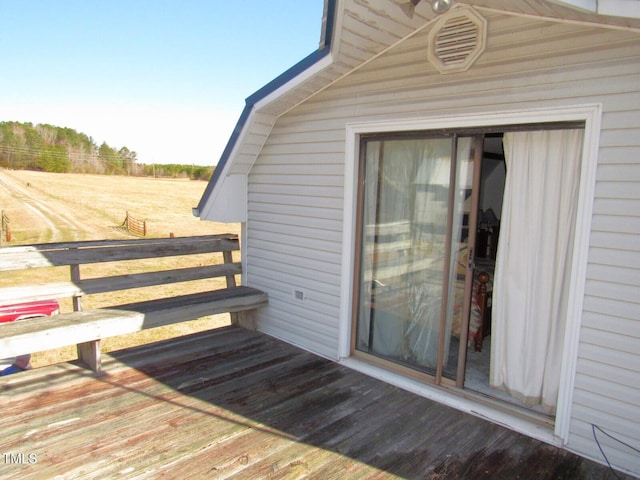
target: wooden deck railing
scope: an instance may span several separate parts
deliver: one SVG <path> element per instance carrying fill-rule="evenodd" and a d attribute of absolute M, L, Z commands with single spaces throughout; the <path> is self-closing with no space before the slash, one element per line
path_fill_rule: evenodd
<path fill-rule="evenodd" d="M 0 351 L 4 357 L 78 344 L 78 357 L 94 370 L 100 370 L 100 339 L 224 312 L 241 312 L 267 305 L 267 295 L 261 291 L 236 284 L 235 276 L 241 273 L 241 262 L 233 260 L 233 252 L 239 250 L 238 235 L 221 235 L 175 238 L 77 242 L 0 248 L 0 271 L 31 270 L 49 267 L 69 267 L 69 280 L 33 283 L 28 276 L 25 284 L 0 289 L 0 305 L 47 299 L 72 298 L 73 312 L 36 320 L 0 324 Z M 87 311 L 83 308 L 83 298 L 89 295 L 217 278 L 226 278 L 226 288 L 214 288 L 208 285 L 195 293 L 148 299 L 122 305 L 113 305 Z M 126 262 L 126 273 L 84 279 L 81 272 L 83 266 L 108 262 Z M 174 259 L 171 268 L 158 271 L 149 271 L 127 261 L 143 259 Z M 184 268 L 184 261 L 195 254 L 222 254 L 222 262 L 214 262 L 211 257 L 209 263 Z"/>

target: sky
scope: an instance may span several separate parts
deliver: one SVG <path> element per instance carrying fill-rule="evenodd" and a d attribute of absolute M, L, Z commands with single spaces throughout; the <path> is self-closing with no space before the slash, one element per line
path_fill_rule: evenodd
<path fill-rule="evenodd" d="M 216 165 L 242 110 L 247 97 L 318 48 L 324 0 L 0 0 L 0 121 L 43 123 L 70 128 L 90 136 L 99 147 L 105 141 L 112 149 L 125 147 L 136 152 L 139 163 Z"/>

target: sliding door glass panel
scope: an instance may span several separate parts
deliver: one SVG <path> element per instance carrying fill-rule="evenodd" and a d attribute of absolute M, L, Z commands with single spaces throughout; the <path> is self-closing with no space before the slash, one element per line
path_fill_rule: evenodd
<path fill-rule="evenodd" d="M 356 349 L 426 372 L 433 372 L 437 365 L 438 347 L 441 335 L 445 264 L 452 147 L 452 138 L 370 140 L 364 142 L 364 187 L 361 200 L 362 214 L 358 299 L 358 311 L 356 323 Z"/>

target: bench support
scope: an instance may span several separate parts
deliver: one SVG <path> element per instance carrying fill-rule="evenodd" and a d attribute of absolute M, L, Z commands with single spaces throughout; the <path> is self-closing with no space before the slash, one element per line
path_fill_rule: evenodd
<path fill-rule="evenodd" d="M 101 340 L 96 340 L 94 341 L 86 342 L 77 345 L 78 360 L 87 366 L 87 367 L 98 374 L 101 370 Z"/>
<path fill-rule="evenodd" d="M 257 331 L 257 327 L 256 310 L 247 310 L 236 312 L 231 314 L 231 324 L 245 329 L 251 331 Z"/>

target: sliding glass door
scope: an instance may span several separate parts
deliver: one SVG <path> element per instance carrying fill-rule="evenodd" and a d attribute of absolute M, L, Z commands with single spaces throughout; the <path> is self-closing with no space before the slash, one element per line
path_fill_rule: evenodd
<path fill-rule="evenodd" d="M 474 241 L 477 189 L 473 189 L 475 165 L 479 160 L 481 137 L 447 135 L 427 137 L 405 135 L 362 138 L 360 166 L 358 258 L 356 284 L 354 352 L 431 376 L 439 383 L 443 377 L 455 380 L 458 375 L 457 365 L 464 362 L 464 350 L 458 345 L 466 345 L 473 253 L 469 247 Z"/>

